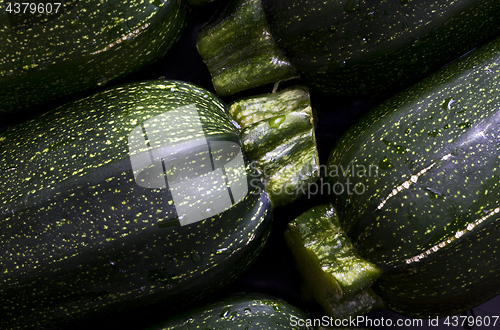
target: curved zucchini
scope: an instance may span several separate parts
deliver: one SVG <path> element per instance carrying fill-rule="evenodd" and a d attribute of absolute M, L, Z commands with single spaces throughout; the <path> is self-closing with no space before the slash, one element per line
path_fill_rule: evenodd
<path fill-rule="evenodd" d="M 168 305 L 171 312 L 223 286 L 243 272 L 256 257 L 269 236 L 272 204 L 259 171 L 240 147 L 240 133 L 220 100 L 205 90 L 187 83 L 160 80 L 119 86 L 66 105 L 2 132 L 0 138 L 0 258 L 1 271 L 0 298 L 0 327 L 6 329 L 57 328 L 62 325 L 102 318 L 98 325 L 117 324 L 115 313 L 122 312 L 121 321 L 130 326 L 128 310 L 137 308 L 149 316 L 162 304 Z M 288 160 L 299 164 L 312 159 L 296 153 L 293 140 L 281 145 Z M 297 120 L 293 119 L 281 128 L 289 129 Z M 268 142 L 275 143 L 271 134 Z"/>
<path fill-rule="evenodd" d="M 482 304 L 500 292 L 500 239 L 497 234 L 500 229 L 500 190 L 498 168 L 500 161 L 500 39 L 497 39 L 394 97 L 376 108 L 345 134 L 330 154 L 326 174 L 341 225 L 334 226 L 335 211 L 330 205 L 317 210 L 323 217 L 310 213 L 292 225 L 288 234 L 291 246 L 318 267 L 325 263 L 342 265 L 343 260 L 331 261 L 324 253 L 330 245 L 327 240 L 316 240 L 317 247 L 303 247 L 311 238 L 312 233 L 325 231 L 324 237 L 330 237 L 341 227 L 352 243 L 357 266 L 369 261 L 369 267 L 350 267 L 358 272 L 348 271 L 361 284 L 351 291 L 357 293 L 368 287 L 377 278 L 372 290 L 393 310 L 412 317 L 442 316 L 455 314 Z M 329 278 L 344 291 L 352 281 L 342 285 L 342 276 L 329 271 L 320 276 Z M 335 292 L 334 285 L 328 285 Z"/>
<path fill-rule="evenodd" d="M 71 1 L 56 3 L 47 3 L 42 9 L 53 13 L 31 14 L 30 9 L 24 14 L 24 6 L 20 7 L 21 13 L 15 13 L 17 7 L 14 2 L 1 2 L 0 7 L 0 95 L 0 115 L 99 86 L 137 70 L 163 56 L 180 34 L 185 22 L 185 10 L 179 0 L 132 1 L 108 1 L 100 3 L 93 1 Z"/>
<path fill-rule="evenodd" d="M 221 330 L 226 329 L 238 329 L 267 330 L 279 328 L 280 329 L 294 329 L 312 330 L 318 328 L 306 325 L 306 320 L 310 318 L 305 312 L 289 304 L 283 300 L 262 294 L 249 294 L 245 295 L 230 297 L 184 313 L 148 329 L 148 330 L 205 329 Z"/>
<path fill-rule="evenodd" d="M 497 23 L 500 18 L 500 2 L 485 0 L 462 0 L 447 2 L 432 0 L 389 0 L 385 1 L 331 0 L 326 1 L 312 0 L 240 0 L 231 4 L 223 16 L 199 34 L 198 48 L 212 75 L 214 85 L 219 95 L 229 95 L 245 89 L 294 77 L 299 73 L 305 84 L 317 90 L 343 96 L 377 93 L 414 82 L 498 34 L 500 29 Z"/>

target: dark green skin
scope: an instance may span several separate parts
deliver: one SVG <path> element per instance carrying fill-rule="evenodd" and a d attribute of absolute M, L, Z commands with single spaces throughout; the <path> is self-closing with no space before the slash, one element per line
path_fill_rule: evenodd
<path fill-rule="evenodd" d="M 328 0 L 300 0 L 296 1 L 282 0 L 261 0 L 272 35 L 289 60 L 301 73 L 301 77 L 310 88 L 325 92 L 345 96 L 377 93 L 414 82 L 498 34 L 500 30 L 500 5 L 499 1 L 481 0 L 438 1 L 434 0 Z"/>
<path fill-rule="evenodd" d="M 239 296 L 230 297 L 184 313 L 164 322 L 158 324 L 147 330 L 180 330 L 209 329 L 226 330 L 241 329 L 264 330 L 285 329 L 295 329 L 312 330 L 317 328 L 303 324 L 310 318 L 305 312 L 289 304 L 283 300 L 262 294 L 249 294 Z M 303 326 L 296 325 L 292 327 L 291 320 L 297 323 L 302 318 Z"/>
<path fill-rule="evenodd" d="M 385 274 L 376 282 L 374 289 L 393 310 L 414 317 L 452 315 L 484 303 L 500 292 L 500 202 L 499 167 L 500 161 L 500 39 L 497 39 L 394 97 L 376 108 L 357 124 L 337 143 L 330 156 L 328 163 L 330 170 L 338 166 L 358 166 L 352 174 L 330 172 L 329 181 L 331 185 L 340 182 L 346 187 L 349 179 L 351 195 L 345 193 L 335 196 L 335 205 L 344 228 L 362 257 L 376 264 Z M 371 176 L 359 166 L 379 166 L 378 173 L 372 168 Z M 367 189 L 361 194 L 353 193 L 355 184 L 359 184 L 358 193 L 363 191 L 361 184 Z"/>
<path fill-rule="evenodd" d="M 269 235 L 271 218 L 270 201 L 260 184 L 260 177 L 248 167 L 248 194 L 243 200 L 219 215 L 185 226 L 169 225 L 168 219 L 176 219 L 168 190 L 140 187 L 134 180 L 126 136 L 142 121 L 183 105 L 196 104 L 205 135 L 211 140 L 238 141 L 238 133 L 225 109 L 224 104 L 210 93 L 190 84 L 160 80 L 126 85 L 105 91 L 56 109 L 37 118 L 2 132 L 0 136 L 0 265 L 1 272 L 0 299 L 0 329 L 32 329 L 38 325 L 50 330 L 66 322 L 79 322 L 84 319 L 104 317 L 101 326 L 127 320 L 129 310 L 141 311 L 144 318 L 161 302 L 160 312 L 168 314 L 228 283 L 246 269 L 258 254 Z M 112 315 L 119 310 L 126 312 L 118 319 Z M 193 141 L 203 136 L 192 136 Z"/>
<path fill-rule="evenodd" d="M 0 5 L 0 92 L 0 115 L 45 102 L 88 89 L 95 88 L 139 69 L 164 55 L 180 34 L 185 22 L 185 11 L 179 0 L 123 1 L 107 2 L 97 5 L 95 1 L 71 1 L 63 1 L 58 14 L 47 15 L 23 14 L 9 14 L 6 10 L 5 4 Z"/>

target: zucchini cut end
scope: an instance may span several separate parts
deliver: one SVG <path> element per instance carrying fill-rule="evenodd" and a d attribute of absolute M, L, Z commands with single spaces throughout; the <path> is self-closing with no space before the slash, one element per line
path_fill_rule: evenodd
<path fill-rule="evenodd" d="M 285 234 L 285 241 L 292 251 L 297 267 L 301 274 L 307 289 L 318 303 L 323 307 L 329 316 L 339 318 L 362 315 L 372 310 L 384 307 L 384 303 L 370 288 L 373 282 L 381 275 L 381 271 L 373 264 L 361 258 L 348 238 L 341 228 L 336 211 L 330 204 L 324 204 L 313 208 L 303 214 L 289 224 Z"/>

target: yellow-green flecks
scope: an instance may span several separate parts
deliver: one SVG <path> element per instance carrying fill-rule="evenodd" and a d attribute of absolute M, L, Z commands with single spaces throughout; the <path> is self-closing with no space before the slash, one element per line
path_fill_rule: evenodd
<path fill-rule="evenodd" d="M 163 132 L 164 143 L 187 143 L 203 139 L 213 141 L 238 141 L 238 134 L 222 103 L 203 89 L 184 83 L 161 80 L 120 86 L 58 108 L 35 119 L 3 131 L 0 135 L 0 230 L 1 297 L 4 310 L 0 323 L 1 328 L 30 329 L 42 323 L 57 326 L 57 320 L 89 318 L 94 312 L 119 306 L 135 307 L 134 301 L 173 303 L 180 307 L 229 282 L 247 268 L 269 236 L 271 216 L 270 202 L 260 182 L 260 177 L 249 165 L 245 165 L 248 193 L 239 203 L 220 213 L 189 225 L 180 226 L 175 204 L 169 190 L 139 186 L 134 176 L 128 145 L 130 132 L 143 124 L 148 125 L 148 132 L 153 132 L 160 123 L 154 119 L 165 113 L 195 105 L 203 131 L 182 135 Z M 221 188 L 207 185 L 207 189 L 199 195 L 206 196 Z M 192 115 L 178 113 L 187 123 L 193 120 Z M 214 150 L 214 161 L 222 161 L 223 155 Z M 228 180 L 237 171 L 229 168 L 226 173 Z M 189 159 L 201 159 L 197 153 Z M 228 253 L 212 253 L 212 251 L 232 251 Z M 178 125 L 172 120 L 172 131 Z M 190 201 L 197 202 L 196 195 Z"/>
<path fill-rule="evenodd" d="M 0 28 L 0 92 L 2 96 L 0 103 L 0 115 L 19 109 L 24 108 L 59 98 L 66 95 L 105 85 L 109 82 L 130 73 L 163 56 L 177 38 L 184 24 L 185 9 L 178 0 L 157 0 L 153 1 L 112 2 L 78 1 L 63 2 L 57 13 L 37 15 L 7 13 L 4 3 L 0 4 L 0 15 L 3 19 Z"/>
<path fill-rule="evenodd" d="M 216 89 L 225 94 L 267 83 L 272 83 L 295 75 L 286 69 L 295 68 L 302 80 L 312 89 L 343 96 L 378 93 L 416 81 L 498 34 L 500 29 L 496 23 L 500 18 L 500 4 L 494 1 L 476 0 L 457 0 L 444 2 L 433 0 L 409 1 L 379 1 L 375 2 L 352 0 L 339 2 L 334 1 L 297 0 L 292 3 L 287 0 L 262 0 L 258 1 L 241 1 L 241 8 L 246 8 L 254 15 L 249 17 L 265 16 L 265 21 L 258 24 L 234 14 L 235 10 L 224 16 L 220 24 L 211 25 L 201 36 L 199 49 L 211 72 Z M 265 42 L 272 39 L 272 47 Z"/>
<path fill-rule="evenodd" d="M 311 330 L 316 328 L 311 325 L 307 325 L 305 321 L 309 318 L 306 313 L 283 300 L 262 294 L 248 294 L 242 295 L 232 296 L 189 311 L 151 327 L 147 330 L 167 330 L 186 329 L 190 330 L 201 329 L 238 329 L 271 330 L 278 329 Z"/>
<path fill-rule="evenodd" d="M 337 143 L 330 156 L 328 166 L 378 165 L 382 168 L 372 177 L 359 178 L 350 174 L 328 178 L 331 184 L 338 183 L 357 182 L 366 188 L 363 194 L 333 195 L 341 223 L 362 257 L 372 262 L 386 273 L 378 280 L 374 290 L 394 309 L 409 316 L 422 317 L 453 314 L 476 306 L 497 294 L 500 290 L 495 284 L 494 275 L 500 271 L 500 251 L 494 248 L 500 239 L 492 233 L 498 230 L 500 217 L 498 213 L 500 194 L 498 167 L 500 144 L 498 129 L 500 122 L 500 80 L 496 77 L 500 71 L 500 38 L 478 49 L 374 109 L 356 125 Z M 398 152 L 396 146 L 403 146 L 405 152 Z M 381 160 L 391 166 L 381 166 Z"/>

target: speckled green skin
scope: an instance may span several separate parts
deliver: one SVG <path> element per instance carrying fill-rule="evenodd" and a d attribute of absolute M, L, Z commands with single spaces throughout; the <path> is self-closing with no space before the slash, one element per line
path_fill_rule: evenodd
<path fill-rule="evenodd" d="M 330 184 L 351 182 L 351 194 L 335 195 L 335 205 L 344 228 L 361 256 L 376 264 L 385 274 L 373 287 L 392 309 L 413 317 L 453 314 L 477 306 L 500 293 L 500 199 L 499 171 L 500 157 L 500 38 L 455 62 L 418 84 L 392 98 L 372 111 L 349 131 L 336 145 L 331 154 L 328 163 L 329 169 L 351 166 L 348 174 L 330 172 L 329 179 Z M 363 166 L 379 166 L 378 171 L 372 170 L 371 174 L 358 170 Z M 353 192 L 356 184 L 360 193 L 364 184 L 366 190 L 359 194 Z"/>
<path fill-rule="evenodd" d="M 305 312 L 289 304 L 283 300 L 262 294 L 250 294 L 239 296 L 231 297 L 185 313 L 158 325 L 147 330 L 177 330 L 206 329 L 229 330 L 240 329 L 263 330 L 286 329 L 295 329 L 312 330 L 317 328 L 304 325 L 300 326 L 298 325 L 292 326 L 290 322 L 291 318 L 298 321 L 300 319 L 304 320 L 310 318 Z"/>
<path fill-rule="evenodd" d="M 255 80 L 251 78 L 258 76 L 260 82 L 271 83 L 277 81 L 275 77 L 266 73 L 268 66 L 284 63 L 297 69 L 303 82 L 312 89 L 345 97 L 382 92 L 417 81 L 426 75 L 500 33 L 500 2 L 487 0 L 456 0 L 450 1 L 418 0 L 259 0 L 265 14 L 267 30 L 261 32 L 262 39 L 272 36 L 277 48 L 285 55 L 286 60 L 282 62 L 273 62 L 266 58 L 257 61 L 261 55 L 255 35 L 250 38 L 248 32 L 250 23 L 240 20 L 239 26 L 237 20 L 219 36 L 217 29 L 205 33 L 213 39 L 221 38 L 224 42 L 221 48 L 215 43 L 212 48 L 213 54 L 222 54 L 221 49 L 236 48 L 232 46 L 245 45 L 246 55 L 239 58 L 236 51 L 217 61 L 224 64 L 223 69 L 217 71 L 209 65 L 217 91 L 226 90 L 226 86 L 233 90 L 240 90 L 253 87 Z M 235 72 L 232 80 L 229 76 L 229 72 Z M 224 81 L 218 81 L 219 75 L 224 77 Z M 279 80 L 286 78 L 280 75 Z"/>
<path fill-rule="evenodd" d="M 110 81 L 130 73 L 163 56 L 179 35 L 185 21 L 185 11 L 179 0 L 155 0 L 137 1 L 97 1 L 63 1 L 59 13 L 50 15 L 18 14 L 8 14 L 4 2 L 0 3 L 0 80 L 0 115 L 33 105 L 56 99 L 66 95 L 103 85 Z"/>
<path fill-rule="evenodd" d="M 328 0 L 301 0 L 291 2 L 287 0 L 261 0 L 264 8 L 271 33 L 279 46 L 293 65 L 301 72 L 302 79 L 313 89 L 344 96 L 364 94 L 372 94 L 417 81 L 427 73 L 432 72 L 477 46 L 500 32 L 500 5 L 499 1 L 481 0 L 459 0 L 447 1 L 425 0 Z"/>
<path fill-rule="evenodd" d="M 219 215 L 185 226 L 168 226 L 166 220 L 175 216 L 170 194 L 163 189 L 143 188 L 134 181 L 126 136 L 141 122 L 179 106 L 196 104 L 205 135 L 193 135 L 183 141 L 190 141 L 207 137 L 213 140 L 238 141 L 238 133 L 221 102 L 207 91 L 189 84 L 161 80 L 121 86 L 64 106 L 25 123 L 2 132 L 0 136 L 0 301 L 0 329 L 32 329 L 36 326 L 50 327 L 63 323 L 101 315 L 113 324 L 113 311 L 135 307 L 150 310 L 157 301 L 169 306 L 171 311 L 204 295 L 234 279 L 254 260 L 269 235 L 271 216 L 270 201 L 259 183 L 261 178 L 248 167 L 248 195 L 240 202 Z M 182 122 L 188 122 L 192 118 L 186 115 Z"/>

